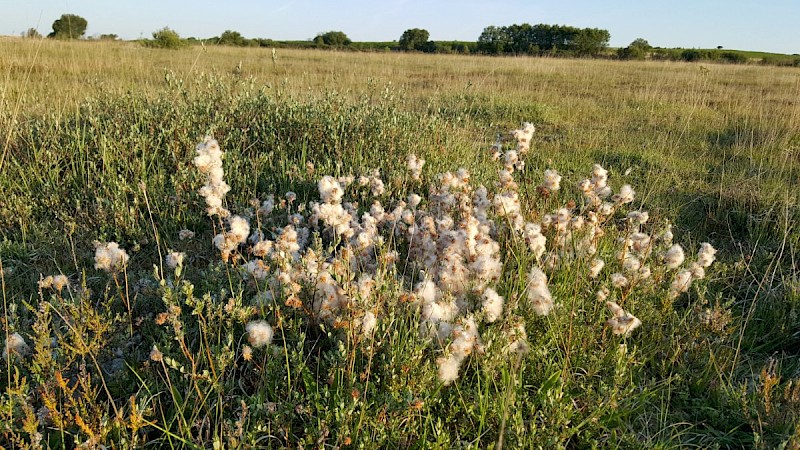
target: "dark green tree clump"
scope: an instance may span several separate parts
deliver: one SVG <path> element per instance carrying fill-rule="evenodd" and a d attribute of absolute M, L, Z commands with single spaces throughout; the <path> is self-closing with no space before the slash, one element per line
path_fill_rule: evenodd
<path fill-rule="evenodd" d="M 352 42 L 343 31 L 329 31 L 327 32 L 318 34 L 314 39 L 314 43 L 319 47 L 337 47 L 335 48 L 349 46 Z"/>
<path fill-rule="evenodd" d="M 63 14 L 60 18 L 55 21 L 52 26 L 53 31 L 47 36 L 51 38 L 62 39 L 79 39 L 85 34 L 88 24 L 87 20 L 80 16 L 72 14 Z"/>
<path fill-rule="evenodd" d="M 426 47 L 430 47 L 429 42 L 429 34 L 428 30 L 417 28 L 405 30 L 398 42 L 400 50 L 406 51 L 410 51 L 414 50 L 419 51 L 425 51 Z"/>
<path fill-rule="evenodd" d="M 652 48 L 648 41 L 642 38 L 637 38 L 626 47 L 624 48 L 620 48 L 617 53 L 620 59 L 636 59 L 638 60 L 645 59 L 648 55 Z"/>
<path fill-rule="evenodd" d="M 532 26 L 526 23 L 500 27 L 494 26 L 485 27 L 478 40 L 478 51 L 488 54 L 514 54 L 584 56 L 597 56 L 607 48 L 610 38 L 610 34 L 607 30 L 594 28 L 579 28 L 568 26 L 540 24 Z"/>
<path fill-rule="evenodd" d="M 155 48 L 174 49 L 181 48 L 187 44 L 179 35 L 177 32 L 167 27 L 165 27 L 152 33 L 153 39 L 142 42 L 146 46 Z"/>
<path fill-rule="evenodd" d="M 222 45 L 243 47 L 250 46 L 259 46 L 259 42 L 260 41 L 246 38 L 236 31 L 226 30 L 219 37 L 215 39 L 218 45 Z"/>

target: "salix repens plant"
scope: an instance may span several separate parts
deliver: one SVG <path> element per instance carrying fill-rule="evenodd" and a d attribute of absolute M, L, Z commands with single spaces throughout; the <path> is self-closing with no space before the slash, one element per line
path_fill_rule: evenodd
<path fill-rule="evenodd" d="M 544 170 L 535 189 L 520 190 L 521 175 L 537 169 L 525 159 L 532 151 L 533 125 L 527 124 L 490 148 L 490 157 L 497 160 L 497 176 L 490 184 L 478 184 L 464 167 L 434 175 L 425 174 L 426 160 L 409 153 L 401 182 L 385 182 L 381 171 L 365 170 L 359 174 L 324 175 L 310 161 L 308 175 L 317 175 L 314 196 L 305 203 L 295 191 L 278 192 L 250 201 L 248 207 L 228 204 L 222 148 L 210 136 L 198 144 L 193 162 L 204 184 L 197 189 L 213 232 L 207 241 L 216 256 L 202 271 L 204 283 L 190 282 L 186 272 L 199 269 L 190 252 L 168 248 L 162 260 L 169 271 L 154 270 L 152 277 L 161 300 L 149 319 L 136 318 L 127 298 L 128 252 L 115 242 L 95 244 L 95 268 L 111 276 L 128 311 L 129 344 L 146 348 L 140 361 L 129 363 L 143 390 L 162 394 L 113 403 L 115 428 L 147 429 L 195 443 L 224 441 L 233 446 L 245 438 L 245 420 L 248 415 L 285 427 L 308 414 L 309 402 L 295 393 L 299 386 L 336 386 L 343 374 L 350 376 L 354 406 L 379 382 L 372 370 L 415 374 L 403 382 L 428 386 L 408 401 L 408 411 L 418 411 L 448 392 L 466 388 L 480 372 L 491 378 L 507 373 L 504 395 L 521 386 L 518 376 L 532 360 L 555 350 L 545 337 L 563 327 L 580 326 L 601 345 L 612 339 L 616 384 L 620 384 L 636 354 L 636 341 L 654 324 L 640 312 L 667 307 L 691 290 L 692 283 L 703 279 L 717 255 L 711 244 L 702 243 L 695 259 L 687 258 L 682 245 L 674 243 L 670 225 L 655 226 L 646 211 L 634 208 L 637 193 L 626 183 L 614 192 L 609 171 L 596 163 L 585 180 L 570 180 L 554 168 Z M 41 422 L 30 421 L 32 431 L 49 422 L 75 431 L 87 445 L 104 442 L 104 418 L 73 413 L 69 421 L 57 412 L 57 399 L 80 391 L 112 397 L 111 388 L 89 371 L 75 373 L 78 384 L 62 378 L 55 391 L 45 389 Z M 10 365 L 36 358 L 41 365 L 62 343 L 45 344 L 41 338 L 30 345 L 23 330 L 7 336 L 3 356 Z M 39 288 L 60 299 L 85 293 L 62 274 L 40 277 Z M 80 346 L 100 374 L 113 372 L 92 360 L 100 350 L 79 339 L 86 327 L 74 329 L 73 345 Z M 258 392 L 258 403 L 243 401 L 233 415 L 227 399 L 231 391 Z M 325 368 L 325 358 L 341 358 L 343 367 L 335 376 L 309 370 L 310 360 Z M 59 303 L 41 310 L 42 330 L 46 327 L 45 315 L 54 314 L 69 327 L 75 322 L 58 308 L 71 308 Z M 176 247 L 203 239 L 202 234 L 176 227 Z M 696 306 L 697 322 L 708 324 L 719 310 Z M 323 358 L 303 345 L 311 334 L 315 345 L 335 350 Z M 585 298 L 569 298 L 564 283 L 568 280 L 584 289 Z M 149 339 L 133 332 L 148 319 L 157 332 Z M 392 367 L 405 345 L 412 362 Z M 573 326 L 576 304 L 586 315 L 582 324 Z M 85 405 L 77 401 L 68 407 L 79 412 Z M 498 434 L 505 437 L 506 411 Z M 294 441 L 287 433 L 279 439 L 282 444 Z M 159 412 L 173 417 L 170 423 L 157 416 Z M 113 329 L 100 327 L 98 333 L 112 334 Z M 125 273 L 125 290 L 117 277 Z"/>
<path fill-rule="evenodd" d="M 596 163 L 589 178 L 576 183 L 580 197 L 551 212 L 527 210 L 514 175 L 522 169 L 535 128 L 529 124 L 511 133 L 517 147 L 504 153 L 500 142 L 490 150 L 502 163 L 494 190 L 472 184 L 469 172 L 462 168 L 426 179 L 422 171 L 425 161 L 411 153 L 407 159 L 408 179 L 419 188 L 427 181 L 427 198 L 412 192 L 406 199 L 384 200 L 385 186 L 377 171 L 358 176 L 321 176 L 317 184 L 319 199 L 300 207 L 293 192 L 286 193 L 287 207 L 276 209 L 273 196 L 260 203 L 259 218 L 281 226 L 252 230 L 247 220 L 222 208 L 221 193 L 227 192 L 218 143 L 209 138 L 199 145 L 195 163 L 208 180 L 200 192 L 209 206 L 209 214 L 228 218 L 228 230 L 213 238 L 224 262 L 240 259 L 241 273 L 259 293 L 253 297 L 254 304 L 301 312 L 310 321 L 340 330 L 339 338 L 368 343 L 375 326 L 393 312 L 375 298 L 375 286 L 395 286 L 399 296 L 409 300 L 394 306 L 408 308 L 417 316 L 420 338 L 429 342 L 442 384 L 450 384 L 458 379 L 462 364 L 471 358 L 481 359 L 486 350 L 480 332 L 511 322 L 518 323 L 506 333 L 504 347 L 513 353 L 529 348 L 524 326 L 517 318 L 521 307 L 539 316 L 560 315 L 559 298 L 551 293 L 550 278 L 579 265 L 596 286 L 598 300 L 607 304 L 612 317 L 605 321 L 613 333 L 628 336 L 643 323 L 624 307 L 642 289 L 657 284 L 668 300 L 688 290 L 692 280 L 701 279 L 713 259 L 713 247 L 706 243 L 701 247 L 698 262 L 669 276 L 683 265 L 683 248 L 673 242 L 667 226 L 656 239 L 648 233 L 649 214 L 645 211 L 621 211 L 635 200 L 635 190 L 624 183 L 615 194 L 609 184 L 608 171 Z M 503 252 L 498 241 L 506 232 L 521 239 L 530 255 L 523 292 L 512 293 L 526 303 L 506 303 L 500 283 L 509 255 Z M 249 345 L 242 348 L 248 361 L 259 347 L 272 340 L 271 325 L 263 320 L 247 325 Z M 547 169 L 537 194 L 546 198 L 562 190 L 562 177 L 555 169 Z M 367 208 L 347 200 L 347 193 L 358 191 L 373 198 Z M 613 238 L 612 258 L 597 254 L 600 244 Z M 613 229 L 620 214 L 626 224 L 620 232 Z M 616 301 L 605 301 L 612 294 Z"/>

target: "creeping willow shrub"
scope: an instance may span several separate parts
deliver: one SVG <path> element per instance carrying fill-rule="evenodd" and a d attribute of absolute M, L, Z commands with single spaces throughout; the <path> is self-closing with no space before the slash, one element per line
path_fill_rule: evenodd
<path fill-rule="evenodd" d="M 475 186 L 465 168 L 424 178 L 425 160 L 411 154 L 407 158 L 406 196 L 392 198 L 378 172 L 341 177 L 321 176 L 318 181 L 319 200 L 300 205 L 291 191 L 277 201 L 274 196 L 252 202 L 259 207 L 236 216 L 223 206 L 223 195 L 229 190 L 223 179 L 222 152 L 211 137 L 198 145 L 194 163 L 208 178 L 200 193 L 206 200 L 208 215 L 218 222 L 220 231 L 213 240 L 222 261 L 232 265 L 250 286 L 252 303 L 305 317 L 307 322 L 342 331 L 335 338 L 368 344 L 379 323 L 396 308 L 407 308 L 416 318 L 419 335 L 434 350 L 439 380 L 446 385 L 456 381 L 467 358 L 482 358 L 489 350 L 494 354 L 524 353 L 529 347 L 523 313 L 529 311 L 540 316 L 560 313 L 558 298 L 552 294 L 550 279 L 565 271 L 577 271 L 597 288 L 596 298 L 607 308 L 605 324 L 612 334 L 628 336 L 643 324 L 636 314 L 633 298 L 643 293 L 669 304 L 688 289 L 693 282 L 705 278 L 705 269 L 715 260 L 715 249 L 704 242 L 696 257 L 687 262 L 682 246 L 674 243 L 670 226 L 651 226 L 647 211 L 630 210 L 636 191 L 627 183 L 612 191 L 605 168 L 595 164 L 589 176 L 576 184 L 578 196 L 551 212 L 527 208 L 514 175 L 523 169 L 535 128 L 527 123 L 513 133 L 509 150 L 500 141 L 490 148 L 491 157 L 501 164 L 495 186 Z M 548 168 L 535 192 L 543 198 L 555 197 L 562 188 L 562 175 Z M 250 344 L 272 341 L 272 330 L 263 318 L 246 326 Z M 509 273 L 518 260 L 525 262 L 522 293 L 508 287 Z M 480 332 L 493 327 L 503 331 L 488 350 Z M 510 242 L 524 242 L 525 257 L 511 256 Z M 388 304 L 381 294 L 388 287 L 401 302 Z M 348 200 L 348 194 L 373 199 L 367 206 Z M 252 356 L 252 346 L 239 349 Z M 509 302 L 503 294 L 518 294 Z"/>
<path fill-rule="evenodd" d="M 387 352 L 390 365 L 397 350 L 379 343 L 396 331 L 412 337 L 425 349 L 415 373 L 425 380 L 417 384 L 431 392 L 459 381 L 468 361 L 488 369 L 512 361 L 521 365 L 534 345 L 528 335 L 559 322 L 536 318 L 566 316 L 566 285 L 579 285 L 591 292 L 584 301 L 594 331 L 631 339 L 650 323 L 637 317 L 648 302 L 666 309 L 704 276 L 717 251 L 706 242 L 693 257 L 674 241 L 670 226 L 651 223 L 648 212 L 632 208 L 637 195 L 631 185 L 611 186 L 607 170 L 595 163 L 585 179 L 568 182 L 554 168 L 545 169 L 535 190 L 520 191 L 519 181 L 535 130 L 529 123 L 492 146 L 488 156 L 498 164 L 497 179 L 491 186 L 476 185 L 465 168 L 432 176 L 424 172 L 425 160 L 413 154 L 407 157 L 407 173 L 401 183 L 384 183 L 380 171 L 336 177 L 323 174 L 316 183 L 320 199 L 301 204 L 293 191 L 251 201 L 249 209 L 228 206 L 222 150 L 211 137 L 198 144 L 193 162 L 205 182 L 198 190 L 216 232 L 211 243 L 220 256 L 202 271 L 206 292 L 196 293 L 197 287 L 184 277 L 193 255 L 171 250 L 165 256 L 166 272 L 153 271 L 161 303 L 152 318 L 152 330 L 118 313 L 133 311 L 125 272 L 130 257 L 117 243 L 97 244 L 95 267 L 110 273 L 125 308 L 86 309 L 91 295 L 60 275 L 41 278 L 42 306 L 36 310 L 33 334 L 17 330 L 7 333 L 2 354 L 10 370 L 0 411 L 2 439 L 15 445 L 38 444 L 49 429 L 70 437 L 62 445 L 95 445 L 112 440 L 131 447 L 155 436 L 195 443 L 234 446 L 249 439 L 247 424 L 258 434 L 277 434 L 284 445 L 292 441 L 290 426 L 311 413 L 296 392 L 283 393 L 277 386 L 305 386 L 307 393 L 319 389 L 310 383 L 327 376 L 308 367 L 311 356 L 303 343 L 313 332 L 328 347 L 339 348 L 357 383 L 369 379 L 370 370 L 355 369 L 358 353 Z M 144 360 L 128 362 L 138 393 L 104 382 L 111 369 L 101 366 L 106 341 L 117 330 L 129 331 L 129 346 L 143 340 L 147 349 Z M 230 401 L 236 394 L 257 396 L 259 405 Z M 180 241 L 197 238 L 192 230 L 181 230 Z M 270 417 L 272 428 L 252 417 Z M 105 398 L 111 410 L 94 401 Z M 411 399 L 414 409 L 425 402 Z"/>

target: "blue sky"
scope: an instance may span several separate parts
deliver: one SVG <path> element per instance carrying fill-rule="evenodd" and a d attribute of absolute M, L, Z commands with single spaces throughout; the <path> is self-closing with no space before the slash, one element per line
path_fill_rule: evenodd
<path fill-rule="evenodd" d="M 404 30 L 411 28 L 426 28 L 433 40 L 476 40 L 485 26 L 521 23 L 541 23 L 603 28 L 611 32 L 611 46 L 624 46 L 640 36 L 655 46 L 710 48 L 720 45 L 730 49 L 758 50 L 800 54 L 800 0 L 674 0 L 670 1 L 592 0 L 563 1 L 517 0 L 345 0 L 333 1 L 311 0 L 205 0 L 189 1 L 167 0 L 0 0 L 0 35 L 18 35 L 32 26 L 44 34 L 50 33 L 52 23 L 63 13 L 77 14 L 89 20 L 88 34 L 114 33 L 125 39 L 149 37 L 152 31 L 168 26 L 184 37 L 212 37 L 229 29 L 238 31 L 246 37 L 261 37 L 279 40 L 301 40 L 313 38 L 317 33 L 333 30 L 344 31 L 353 41 L 390 41 L 398 39 Z"/>

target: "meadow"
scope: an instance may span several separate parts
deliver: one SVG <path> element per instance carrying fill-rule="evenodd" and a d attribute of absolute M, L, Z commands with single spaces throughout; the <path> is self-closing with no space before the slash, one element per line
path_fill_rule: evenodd
<path fill-rule="evenodd" d="M 0 255 L 4 356 L 0 378 L 0 442 L 4 447 L 359 448 L 800 448 L 800 282 L 798 276 L 800 149 L 800 68 L 753 65 L 383 53 L 208 47 L 161 50 L 120 42 L 58 42 L 0 39 Z M 527 143 L 526 121 L 537 128 Z"/>

